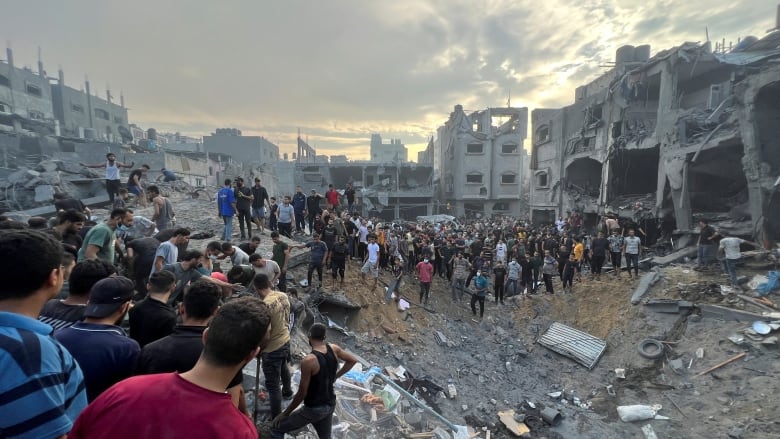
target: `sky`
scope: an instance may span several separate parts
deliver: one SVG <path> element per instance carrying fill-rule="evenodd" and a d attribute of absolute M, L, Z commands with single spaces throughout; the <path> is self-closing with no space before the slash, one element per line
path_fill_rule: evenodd
<path fill-rule="evenodd" d="M 651 44 L 653 53 L 689 41 L 734 41 L 747 35 L 764 36 L 774 25 L 778 0 L 545 0 L 470 1 L 454 0 L 308 0 L 267 1 L 263 0 L 135 0 L 131 2 L 86 0 L 3 0 L 0 16 L 0 38 L 14 49 L 15 64 L 35 67 L 40 46 L 47 75 L 55 77 L 58 66 L 64 68 L 66 84 L 80 89 L 86 76 L 102 97 L 109 85 L 115 97 L 123 92 L 131 121 L 139 126 L 200 137 L 220 127 L 238 127 L 246 135 L 260 135 L 279 145 L 281 152 L 295 152 L 297 131 L 323 155 L 347 154 L 351 159 L 368 159 L 370 133 L 380 133 L 386 142 L 396 137 L 406 144 L 413 161 L 458 103 L 468 111 L 505 106 L 552 109 L 573 103 L 575 88 L 606 72 L 618 46 Z"/>

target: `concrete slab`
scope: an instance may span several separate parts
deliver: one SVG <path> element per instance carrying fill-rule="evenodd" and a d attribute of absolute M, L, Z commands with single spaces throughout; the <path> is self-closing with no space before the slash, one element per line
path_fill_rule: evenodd
<path fill-rule="evenodd" d="M 34 198 L 35 202 L 45 202 L 53 200 L 54 191 L 54 187 L 51 185 L 40 185 L 35 187 L 35 194 Z"/>
<path fill-rule="evenodd" d="M 665 256 L 653 256 L 651 263 L 652 265 L 663 266 L 682 260 L 686 257 L 696 256 L 697 251 L 696 247 L 688 247 Z"/>
<path fill-rule="evenodd" d="M 643 296 L 649 291 L 650 287 L 656 283 L 661 277 L 659 271 L 652 271 L 643 275 L 631 298 L 631 303 L 634 305 L 638 304 Z"/>

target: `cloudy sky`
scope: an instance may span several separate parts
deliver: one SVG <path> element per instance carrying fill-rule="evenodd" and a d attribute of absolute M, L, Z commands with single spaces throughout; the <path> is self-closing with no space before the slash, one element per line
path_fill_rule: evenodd
<path fill-rule="evenodd" d="M 0 37 L 12 46 L 17 64 L 36 65 L 37 47 L 41 46 L 46 70 L 53 77 L 59 65 L 65 70 L 67 84 L 80 89 L 86 74 L 102 96 L 108 83 L 116 97 L 123 90 L 132 123 L 200 137 L 219 127 L 237 127 L 246 134 L 261 135 L 280 145 L 282 152 L 293 152 L 298 128 L 320 154 L 347 154 L 354 159 L 367 159 L 370 133 L 380 133 L 384 139 L 399 138 L 409 147 L 412 160 L 457 103 L 469 110 L 505 105 L 510 92 L 512 106 L 558 107 L 572 102 L 575 87 L 600 75 L 621 44 L 652 44 L 652 53 L 688 41 L 705 41 L 707 29 L 711 39 L 728 41 L 749 35 L 763 36 L 774 25 L 777 0 L 571 0 L 523 1 L 399 0 L 393 1 L 353 0 L 219 1 L 205 0 L 63 1 L 3 0 L 0 18 Z"/>

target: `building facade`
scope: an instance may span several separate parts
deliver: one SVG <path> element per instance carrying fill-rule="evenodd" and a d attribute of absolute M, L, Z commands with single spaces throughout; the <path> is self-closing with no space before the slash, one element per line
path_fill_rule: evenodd
<path fill-rule="evenodd" d="M 128 112 L 124 105 L 123 101 L 119 104 L 112 102 L 112 97 L 110 91 L 106 91 L 106 98 L 104 99 L 92 94 L 89 81 L 85 81 L 85 90 L 78 90 L 66 85 L 63 71 L 60 69 L 57 83 L 50 84 L 55 116 L 60 124 L 62 135 L 67 136 L 114 142 L 119 142 L 123 140 L 121 132 L 130 133 L 128 117 Z"/>
<path fill-rule="evenodd" d="M 371 134 L 370 151 L 371 161 L 384 163 L 389 162 L 399 162 L 403 163 L 408 161 L 408 151 L 404 144 L 401 143 L 400 139 L 391 139 L 390 143 L 383 143 L 381 135 L 377 134 Z"/>
<path fill-rule="evenodd" d="M 206 152 L 213 153 L 222 153 L 232 156 L 234 160 L 250 164 L 260 164 L 272 162 L 276 162 L 280 160 L 279 150 L 278 146 L 272 143 L 263 137 L 259 136 L 243 136 L 240 130 L 230 128 L 226 129 L 217 129 L 214 134 L 203 137 L 203 147 Z"/>
<path fill-rule="evenodd" d="M 491 108 L 466 114 L 461 105 L 456 105 L 447 122 L 437 130 L 437 137 L 428 148 L 432 148 L 434 175 L 439 182 L 438 193 L 440 202 L 436 213 L 445 213 L 457 216 L 480 217 L 497 214 L 520 215 L 525 207 L 523 202 L 525 198 L 523 185 L 526 164 L 524 142 L 527 135 L 528 108 Z"/>
<path fill-rule="evenodd" d="M 0 62 L 0 116 L 9 117 L 13 115 L 26 119 L 37 120 L 54 120 L 51 90 L 41 63 L 39 63 L 39 69 L 37 73 L 27 68 L 17 68 L 14 63 L 13 52 L 10 48 L 6 50 L 6 62 Z"/>

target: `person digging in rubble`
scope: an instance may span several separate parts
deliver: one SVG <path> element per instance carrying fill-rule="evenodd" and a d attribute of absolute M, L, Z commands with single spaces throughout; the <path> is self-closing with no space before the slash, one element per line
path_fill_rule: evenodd
<path fill-rule="evenodd" d="M 121 185 L 120 168 L 131 168 L 134 166 L 134 162 L 127 164 L 116 161 L 116 156 L 113 152 L 106 155 L 106 162 L 91 164 L 80 163 L 81 166 L 89 168 L 101 168 L 105 167 L 105 178 L 106 190 L 108 194 L 110 203 L 113 204 L 114 200 L 118 193 Z"/>
<path fill-rule="evenodd" d="M 150 169 L 149 165 L 145 164 L 141 166 L 141 167 L 130 172 L 127 183 L 127 188 L 128 192 L 132 193 L 136 196 L 136 200 L 138 200 L 143 208 L 147 208 L 147 201 L 143 186 L 141 181 L 144 176 Z"/>
<path fill-rule="evenodd" d="M 727 235 L 727 237 L 721 239 L 718 248 L 717 254 L 718 258 L 723 258 L 723 270 L 728 275 L 733 286 L 738 286 L 738 281 L 736 269 L 737 263 L 742 256 L 741 253 L 741 245 L 744 244 L 752 246 L 755 248 L 761 248 L 761 246 L 755 242 L 747 241 L 732 235 Z"/>
<path fill-rule="evenodd" d="M 114 209 L 111 213 L 109 219 L 91 228 L 87 233 L 84 239 L 84 242 L 78 254 L 78 262 L 90 259 L 100 259 L 110 264 L 114 264 L 116 245 L 115 230 L 132 226 L 133 220 L 133 214 L 124 209 Z"/>
<path fill-rule="evenodd" d="M 331 437 L 332 423 L 332 416 L 335 408 L 336 398 L 334 387 L 336 380 L 350 370 L 357 362 L 357 358 L 337 345 L 325 342 L 327 329 L 322 323 L 315 323 L 309 330 L 309 343 L 313 350 L 301 361 L 301 376 L 299 389 L 289 406 L 280 414 L 273 419 L 271 433 L 272 439 L 283 439 L 286 432 L 297 430 L 309 424 L 315 428 L 319 438 L 324 439 Z M 343 361 L 341 368 L 337 367 L 339 360 Z M 305 404 L 302 409 L 296 410 L 301 403 Z"/>
<path fill-rule="evenodd" d="M 482 271 L 477 271 L 476 275 L 474 279 L 475 293 L 472 295 L 470 305 L 474 316 L 477 316 L 475 303 L 479 302 L 480 306 L 480 314 L 479 316 L 481 320 L 484 315 L 484 308 L 485 300 L 487 295 L 488 287 L 488 281 L 487 277 L 483 275 Z"/>

